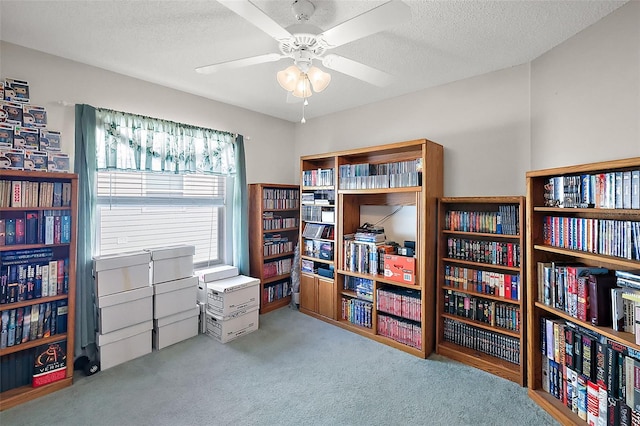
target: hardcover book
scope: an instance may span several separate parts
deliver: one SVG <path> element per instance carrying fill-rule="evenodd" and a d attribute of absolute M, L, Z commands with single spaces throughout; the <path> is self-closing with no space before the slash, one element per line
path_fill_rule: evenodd
<path fill-rule="evenodd" d="M 589 310 L 589 320 L 593 325 L 602 326 L 612 326 L 612 312 L 611 289 L 616 287 L 616 280 L 615 275 L 609 274 L 590 274 L 588 278 Z"/>
<path fill-rule="evenodd" d="M 66 351 L 66 340 L 61 341 L 42 345 L 37 347 L 35 357 L 32 386 L 37 387 L 52 383 L 66 378 L 66 365 L 67 360 Z"/>

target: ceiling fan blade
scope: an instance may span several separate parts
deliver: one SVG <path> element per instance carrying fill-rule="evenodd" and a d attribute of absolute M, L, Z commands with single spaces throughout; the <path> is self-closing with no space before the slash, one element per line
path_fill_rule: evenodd
<path fill-rule="evenodd" d="M 291 34 L 267 15 L 260 9 L 249 1 L 247 0 L 218 0 L 218 2 L 237 14 L 278 41 L 291 39 Z"/>
<path fill-rule="evenodd" d="M 318 36 L 326 42 L 330 48 L 336 47 L 376 33 L 382 31 L 387 28 L 398 25 L 410 19 L 411 14 L 409 6 L 401 1 L 397 0 L 392 0 L 377 7 L 369 11 L 355 17 L 324 32 Z"/>
<path fill-rule="evenodd" d="M 393 77 L 389 74 L 358 62 L 335 54 L 329 54 L 324 57 L 322 61 L 323 65 L 328 68 L 359 79 L 376 86 L 383 87 L 388 86 L 393 81 Z"/>
<path fill-rule="evenodd" d="M 200 67 L 196 68 L 195 71 L 201 74 L 210 74 L 218 71 L 232 69 L 269 62 L 275 62 L 283 58 L 283 55 L 276 53 L 271 53 L 262 55 L 224 62 Z"/>

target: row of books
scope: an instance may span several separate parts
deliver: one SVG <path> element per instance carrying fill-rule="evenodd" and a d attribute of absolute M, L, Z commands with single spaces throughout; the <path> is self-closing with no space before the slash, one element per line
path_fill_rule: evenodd
<path fill-rule="evenodd" d="M 551 246 L 583 251 L 618 257 L 629 259 L 640 260 L 640 222 L 634 221 L 608 220 L 603 219 L 547 216 L 544 221 L 543 236 L 543 242 Z"/>
<path fill-rule="evenodd" d="M 520 233 L 519 212 L 519 206 L 515 205 L 499 205 L 499 211 L 495 212 L 479 211 L 481 212 L 469 211 L 447 211 L 445 215 L 445 229 L 455 231 L 486 233 L 512 235 L 517 235 Z"/>
<path fill-rule="evenodd" d="M 287 274 L 291 272 L 292 264 L 292 258 L 288 258 L 270 262 L 268 262 L 263 265 L 263 276 L 266 278 Z"/>
<path fill-rule="evenodd" d="M 66 333 L 67 329 L 68 303 L 66 299 L 56 301 L 37 304 L 2 311 L 0 317 L 1 324 L 0 345 L 1 349 L 56 335 Z"/>
<path fill-rule="evenodd" d="M 267 231 L 272 230 L 288 228 L 293 228 L 298 227 L 299 222 L 297 218 L 290 218 L 278 216 L 273 214 L 273 212 L 263 212 L 263 230 Z"/>
<path fill-rule="evenodd" d="M 444 340 L 473 350 L 481 352 L 520 366 L 520 340 L 516 338 L 487 330 L 482 329 L 448 318 L 444 318 Z"/>
<path fill-rule="evenodd" d="M 353 324 L 368 328 L 372 328 L 372 302 L 354 298 L 347 298 L 343 297 L 341 302 L 342 308 L 342 319 L 348 321 Z"/>
<path fill-rule="evenodd" d="M 421 293 L 417 290 L 387 287 L 377 289 L 376 294 L 376 307 L 378 311 L 384 312 L 399 317 L 415 321 L 421 321 L 422 315 L 422 308 Z"/>
<path fill-rule="evenodd" d="M 474 240 L 450 237 L 447 241 L 448 258 L 497 265 L 513 267 L 519 267 L 521 259 L 520 244 L 518 243 L 495 241 Z"/>
<path fill-rule="evenodd" d="M 387 254 L 395 253 L 395 247 L 391 245 L 382 243 L 375 243 L 353 240 L 344 240 L 344 269 L 353 272 L 369 274 L 384 274 L 384 255 Z"/>
<path fill-rule="evenodd" d="M 59 295 L 68 293 L 69 279 L 69 258 L 46 261 L 47 257 L 27 263 L 10 264 L 2 266 L 0 274 L 0 304 L 8 304 L 46 297 Z"/>
<path fill-rule="evenodd" d="M 302 193 L 301 198 L 302 204 L 321 205 L 335 205 L 335 191 L 332 189 L 319 189 L 312 191 L 307 191 Z"/>
<path fill-rule="evenodd" d="M 0 207 L 69 207 L 71 204 L 71 183 L 58 181 L 52 182 L 24 181 L 20 180 L 0 180 Z"/>
<path fill-rule="evenodd" d="M 444 291 L 444 313 L 474 320 L 483 323 L 509 330 L 519 332 L 521 329 L 521 321 L 520 308 L 515 305 L 498 302 L 446 289 Z"/>
<path fill-rule="evenodd" d="M 299 199 L 263 199 L 263 209 L 295 209 L 299 208 Z"/>
<path fill-rule="evenodd" d="M 377 333 L 378 335 L 387 337 L 402 344 L 413 347 L 418 349 L 422 349 L 422 329 L 420 323 L 382 314 L 378 314 L 377 317 Z"/>
<path fill-rule="evenodd" d="M 303 251 L 303 255 L 319 259 L 328 260 L 333 260 L 334 254 L 333 247 L 333 243 L 324 241 L 318 240 L 305 239 L 302 247 Z"/>
<path fill-rule="evenodd" d="M 0 393 L 13 389 L 30 385 L 34 388 L 66 378 L 66 371 L 67 361 L 66 352 L 67 340 L 62 340 L 57 342 L 49 343 L 15 353 L 12 353 L 2 357 L 0 361 Z"/>
<path fill-rule="evenodd" d="M 300 200 L 300 191 L 297 189 L 272 188 L 263 188 L 263 199 L 283 199 Z"/>
<path fill-rule="evenodd" d="M 633 418 L 640 421 L 640 352 L 632 348 L 568 321 L 552 318 L 541 318 L 542 383 L 542 388 L 558 399 L 582 419 L 595 424 L 631 425 Z"/>
<path fill-rule="evenodd" d="M 334 168 L 324 169 L 319 168 L 319 169 L 310 170 L 306 170 L 302 172 L 302 178 L 303 186 L 334 186 Z"/>
<path fill-rule="evenodd" d="M 263 248 L 263 255 L 267 256 L 290 253 L 293 252 L 294 247 L 294 243 L 290 241 L 281 242 L 273 241 L 265 241 Z"/>
<path fill-rule="evenodd" d="M 640 170 L 629 170 L 613 172 L 564 176 L 560 176 L 549 178 L 545 186 L 545 203 L 549 206 L 570 208 L 575 207 L 590 207 L 612 209 L 640 209 Z"/>
<path fill-rule="evenodd" d="M 520 300 L 522 291 L 521 286 L 520 274 L 507 274 L 496 272 L 446 264 L 444 267 L 445 272 L 444 281 L 444 285 L 451 288 L 477 292 L 501 297 L 511 300 Z"/>
<path fill-rule="evenodd" d="M 339 189 L 354 189 L 387 188 L 417 186 L 421 185 L 422 159 L 376 164 L 363 163 L 357 164 L 343 165 L 339 167 L 340 178 Z"/>
<path fill-rule="evenodd" d="M 18 217 L 4 218 L 0 219 L 0 246 L 20 245 L 29 244 L 45 244 L 49 245 L 58 244 L 67 244 L 71 241 L 72 221 L 69 211 L 49 210 L 41 211 L 25 212 Z"/>
<path fill-rule="evenodd" d="M 289 279 L 277 282 L 268 285 L 264 287 L 263 292 L 263 303 L 269 303 L 286 297 L 291 294 L 291 284 Z"/>

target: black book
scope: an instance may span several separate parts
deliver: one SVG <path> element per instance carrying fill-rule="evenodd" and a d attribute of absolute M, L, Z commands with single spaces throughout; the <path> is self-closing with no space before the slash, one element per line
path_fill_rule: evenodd
<path fill-rule="evenodd" d="M 596 383 L 596 344 L 595 339 L 587 335 L 582 335 L 582 355 L 583 359 L 582 370 L 582 374 L 588 377 L 592 382 Z"/>
<path fill-rule="evenodd" d="M 620 423 L 620 406 L 619 408 L 620 401 L 614 397 L 608 396 L 607 399 L 607 426 L 618 426 Z"/>
<path fill-rule="evenodd" d="M 608 343 L 606 350 L 607 386 L 609 397 L 619 398 L 618 383 L 617 353 L 615 349 Z"/>
<path fill-rule="evenodd" d="M 620 426 L 630 426 L 631 424 L 631 410 L 627 404 L 626 403 L 624 398 L 621 398 L 618 403 L 619 407 L 619 422 Z"/>
<path fill-rule="evenodd" d="M 569 327 L 565 327 L 564 332 L 565 330 L 565 364 L 567 368 L 574 369 L 574 356 L 575 358 L 574 349 L 574 330 Z"/>
<path fill-rule="evenodd" d="M 607 376 L 606 355 L 607 345 L 599 341 L 596 342 L 595 357 L 595 376 L 596 382 L 599 387 L 606 387 L 608 380 Z"/>
<path fill-rule="evenodd" d="M 574 363 L 575 369 L 578 375 L 582 374 L 583 368 L 582 341 L 582 335 L 578 332 L 574 330 L 574 343 L 573 347 L 574 353 Z"/>

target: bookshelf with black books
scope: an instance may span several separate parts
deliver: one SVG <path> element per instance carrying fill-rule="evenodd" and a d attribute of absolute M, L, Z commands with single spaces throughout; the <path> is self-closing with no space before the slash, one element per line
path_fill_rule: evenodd
<path fill-rule="evenodd" d="M 309 282 L 308 286 L 315 289 L 316 306 L 324 306 L 324 314 L 306 308 L 301 310 L 340 327 L 419 357 L 424 358 L 434 350 L 435 288 L 435 260 L 436 236 L 435 227 L 437 198 L 443 194 L 443 146 L 425 139 L 415 140 L 325 154 L 321 156 L 302 157 L 303 185 L 306 181 L 305 172 L 317 169 L 334 169 L 337 173 L 333 185 L 337 187 L 333 215 L 335 222 L 332 259 L 326 268 L 314 257 L 303 258 L 302 273 L 304 280 L 305 264 L 317 279 L 314 283 Z M 403 209 L 402 221 L 389 221 L 396 229 L 368 223 L 368 218 L 383 214 L 382 222 Z M 391 241 L 396 234 L 408 237 L 400 241 Z"/>
<path fill-rule="evenodd" d="M 8 170 L 0 170 L 0 324 L 2 328 L 0 343 L 0 411 L 71 385 L 73 378 L 73 362 L 66 362 L 66 354 L 74 354 L 74 334 L 77 206 L 77 174 L 66 173 Z M 43 353 L 53 353 L 51 348 L 55 348 L 55 361 L 45 360 Z"/>
<path fill-rule="evenodd" d="M 640 227 L 640 157 L 532 171 L 527 173 L 527 316 L 528 340 L 527 363 L 529 396 L 562 424 L 583 424 L 590 422 L 613 421 L 609 424 L 630 424 L 640 419 L 640 390 L 633 378 L 636 371 L 640 371 L 640 343 L 635 328 L 636 307 L 640 308 Z"/>
<path fill-rule="evenodd" d="M 263 314 L 287 305 L 291 299 L 291 271 L 293 263 L 294 252 L 298 239 L 300 220 L 300 191 L 298 185 L 282 184 L 255 183 L 249 185 L 249 235 L 250 272 L 251 276 L 260 279 L 260 313 Z"/>
<path fill-rule="evenodd" d="M 496 196 L 492 197 L 443 197 L 438 202 L 439 228 L 437 278 L 437 316 L 436 351 L 440 354 L 515 382 L 523 386 L 526 382 L 526 345 L 524 249 L 525 245 L 524 228 L 525 198 L 521 196 Z"/>

